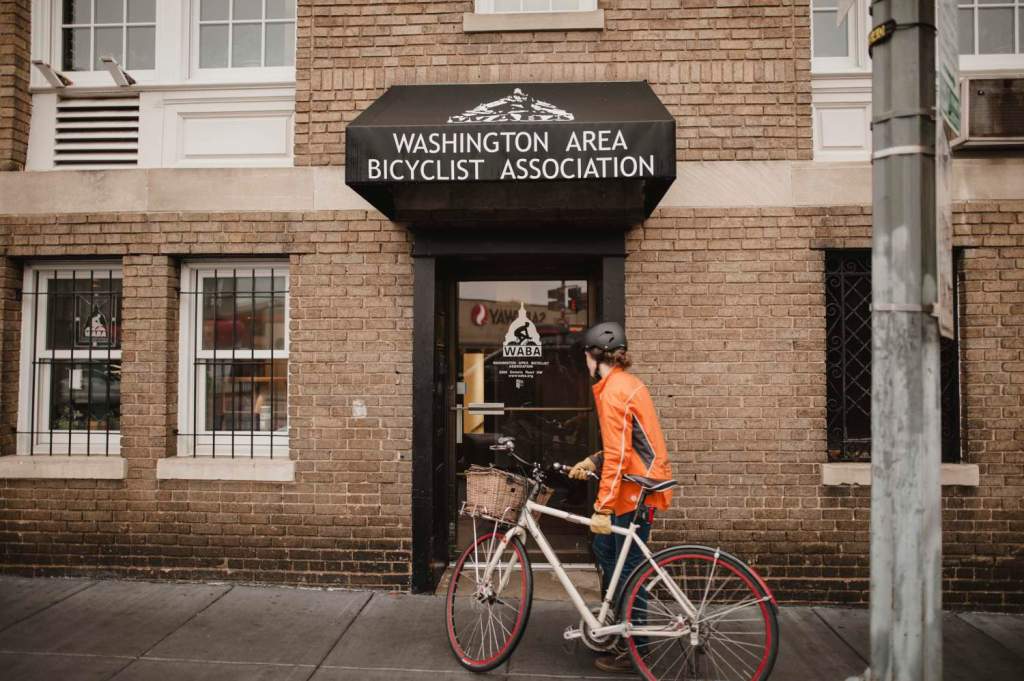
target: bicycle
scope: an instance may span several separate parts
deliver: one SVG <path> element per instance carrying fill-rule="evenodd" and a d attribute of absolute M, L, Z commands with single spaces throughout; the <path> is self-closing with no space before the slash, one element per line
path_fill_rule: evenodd
<path fill-rule="evenodd" d="M 524 487 L 521 496 L 499 512 L 473 510 L 474 539 L 458 558 L 448 586 L 445 613 L 450 648 L 462 666 L 474 672 L 486 672 L 502 664 L 513 653 L 525 630 L 531 610 L 533 588 L 532 567 L 523 542 L 527 534 L 534 539 L 581 617 L 580 625 L 565 630 L 564 640 L 580 640 L 589 648 L 600 653 L 627 648 L 637 673 L 649 681 L 668 679 L 725 679 L 729 681 L 764 681 L 770 675 L 778 650 L 777 602 L 762 578 L 741 560 L 715 547 L 680 545 L 653 553 L 637 535 L 637 520 L 648 494 L 676 487 L 675 480 L 653 480 L 632 474 L 622 477 L 641 486 L 637 510 L 628 528 L 612 526 L 612 532 L 626 537 L 608 588 L 599 607 L 589 609 L 542 532 L 537 518 L 542 514 L 589 527 L 592 520 L 538 503 L 546 474 L 540 465 L 516 457 L 514 439 L 504 436 L 490 449 L 507 453 L 531 472 L 527 476 L 498 472 Z M 612 603 L 627 554 L 634 541 L 645 558 L 627 577 L 617 603 Z M 496 522 L 493 530 L 479 536 L 475 530 L 478 516 Z M 564 475 L 570 467 L 555 463 L 552 468 Z"/>

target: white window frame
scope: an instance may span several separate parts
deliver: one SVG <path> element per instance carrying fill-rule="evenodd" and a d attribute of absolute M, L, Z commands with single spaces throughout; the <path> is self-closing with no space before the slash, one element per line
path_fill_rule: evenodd
<path fill-rule="evenodd" d="M 77 86 L 101 87 L 106 86 L 117 88 L 109 73 L 104 70 L 80 71 L 63 71 L 62 53 L 63 31 L 63 13 L 62 0 L 45 0 L 46 7 L 49 11 L 49 16 L 39 16 L 38 20 L 49 23 L 50 57 L 48 61 L 55 70 L 63 72 Z M 161 0 L 156 0 L 156 28 L 154 38 L 154 68 L 132 70 L 121 64 L 139 84 L 143 84 L 155 82 L 160 64 Z M 37 20 L 36 14 L 33 12 L 33 21 Z"/>
<path fill-rule="evenodd" d="M 205 82 L 234 83 L 295 81 L 294 55 L 292 66 L 266 67 L 268 66 L 201 68 L 199 59 L 200 41 L 199 35 L 200 25 L 200 10 L 201 0 L 191 0 L 188 23 L 188 40 L 189 80 L 194 81 Z M 266 23 L 284 23 L 285 20 L 268 20 L 264 18 L 259 21 L 264 48 L 261 52 L 261 59 L 265 52 Z M 296 50 L 298 42 L 298 0 L 295 0 L 296 4 L 295 17 L 290 20 L 296 27 Z M 232 22 L 214 22 L 217 23 L 228 23 L 230 37 Z M 230 46 L 228 52 L 230 61 Z"/>
<path fill-rule="evenodd" d="M 247 84 L 263 86 L 271 85 L 295 87 L 295 67 L 259 67 L 198 69 L 198 24 L 199 0 L 157 0 L 156 9 L 155 68 L 151 70 L 127 70 L 138 83 L 130 89 L 141 91 L 179 87 L 186 90 L 195 85 L 206 87 L 217 84 L 228 86 Z M 61 0 L 32 0 L 32 57 L 50 64 L 55 70 L 62 71 L 62 11 Z M 70 93 L 81 88 L 104 88 L 112 92 L 125 90 L 116 86 L 107 71 L 71 71 L 66 74 L 74 83 L 66 89 Z M 38 71 L 34 67 L 31 71 L 31 84 L 33 89 L 52 89 Z"/>
<path fill-rule="evenodd" d="M 867 53 L 866 37 L 869 31 L 869 18 L 865 1 L 859 0 L 852 6 L 847 17 L 847 35 L 848 54 L 844 57 L 814 57 L 813 15 L 815 11 L 811 0 L 811 17 L 810 22 L 811 38 L 812 72 L 816 74 L 859 73 L 865 73 L 870 77 L 870 60 Z"/>
<path fill-rule="evenodd" d="M 494 0 L 475 0 L 474 5 L 474 12 L 478 14 L 537 14 L 550 13 L 573 12 L 592 12 L 597 11 L 597 0 L 577 0 L 579 6 L 575 9 L 567 9 L 525 10 L 521 9 L 516 11 L 497 11 L 494 7 Z"/>
<path fill-rule="evenodd" d="M 963 9 L 973 9 L 973 25 L 975 50 L 978 46 L 978 9 L 1014 8 L 1014 20 L 1015 52 L 1004 54 L 984 54 L 960 55 L 960 68 L 962 72 L 968 72 L 972 75 L 998 74 L 1008 72 L 1024 73 L 1024 35 L 1021 35 L 1021 15 L 1024 15 L 1024 4 L 1018 1 L 1010 0 L 996 4 L 979 4 L 974 0 L 958 0 L 957 4 L 958 20 L 959 22 L 959 11 Z"/>
<path fill-rule="evenodd" d="M 46 349 L 47 317 L 45 303 L 49 279 L 43 275 L 55 272 L 60 279 L 90 276 L 90 271 L 124 281 L 121 262 L 104 260 L 87 262 L 59 262 L 33 263 L 25 267 L 23 282 L 19 388 L 17 454 L 26 456 L 55 455 L 88 455 L 99 458 L 120 455 L 121 430 L 96 432 L 78 430 L 66 431 L 51 431 L 49 425 L 49 412 L 51 395 L 42 388 L 49 384 L 49 368 L 33 378 L 35 360 L 43 356 L 58 359 L 71 359 L 71 350 Z M 122 360 L 122 349 L 109 349 L 110 360 Z M 88 349 L 75 354 L 75 359 L 85 359 L 88 355 Z M 94 350 L 94 356 L 108 357 L 108 350 Z M 37 271 L 39 275 L 39 290 L 34 289 Z M 123 301 L 121 318 L 117 323 L 123 328 Z"/>
<path fill-rule="evenodd" d="M 287 459 L 289 455 L 288 437 L 289 423 L 287 410 L 288 394 L 285 395 L 285 427 L 273 436 L 269 433 L 237 431 L 232 449 L 230 431 L 217 431 L 216 436 L 205 428 L 206 395 L 202 385 L 195 385 L 198 372 L 194 370 L 196 358 L 214 358 L 214 350 L 202 350 L 202 309 L 203 277 L 214 272 L 229 278 L 235 273 L 239 276 L 267 276 L 283 276 L 285 281 L 284 338 L 284 350 L 241 350 L 238 359 L 289 359 L 289 386 L 291 373 L 290 352 L 290 273 L 288 260 L 219 260 L 208 262 L 190 262 L 182 265 L 179 328 L 178 440 L 176 449 L 178 457 L 211 457 L 218 460 L 239 457 Z M 217 350 L 217 359 L 230 357 L 230 350 Z M 192 436 L 194 425 L 197 432 Z"/>

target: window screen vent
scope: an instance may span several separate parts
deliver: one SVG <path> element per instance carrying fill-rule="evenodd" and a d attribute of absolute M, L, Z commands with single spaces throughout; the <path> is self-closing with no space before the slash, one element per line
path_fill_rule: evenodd
<path fill-rule="evenodd" d="M 100 168 L 137 166 L 138 160 L 139 98 L 135 97 L 75 98 L 62 99 L 58 101 L 54 161 L 56 167 Z"/>

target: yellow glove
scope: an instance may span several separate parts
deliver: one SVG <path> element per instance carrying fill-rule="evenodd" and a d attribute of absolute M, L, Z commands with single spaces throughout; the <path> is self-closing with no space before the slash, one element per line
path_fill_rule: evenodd
<path fill-rule="evenodd" d="M 571 479 L 580 480 L 586 480 L 589 476 L 589 474 L 594 472 L 597 469 L 594 463 L 588 456 L 574 465 L 570 470 L 568 475 Z"/>
<path fill-rule="evenodd" d="M 592 514 L 590 529 L 592 533 L 602 535 L 608 535 L 612 533 L 611 524 L 611 514 L 607 511 L 599 511 Z"/>

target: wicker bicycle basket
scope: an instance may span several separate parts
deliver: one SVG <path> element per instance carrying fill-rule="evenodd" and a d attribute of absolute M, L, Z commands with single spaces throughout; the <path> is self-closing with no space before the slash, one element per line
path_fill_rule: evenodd
<path fill-rule="evenodd" d="M 486 518 L 500 522 L 515 523 L 529 493 L 529 481 L 525 477 L 494 468 L 479 466 L 472 466 L 466 471 L 467 497 L 461 512 L 467 515 Z M 545 486 L 536 499 L 537 503 L 545 504 L 550 498 L 553 491 Z"/>

